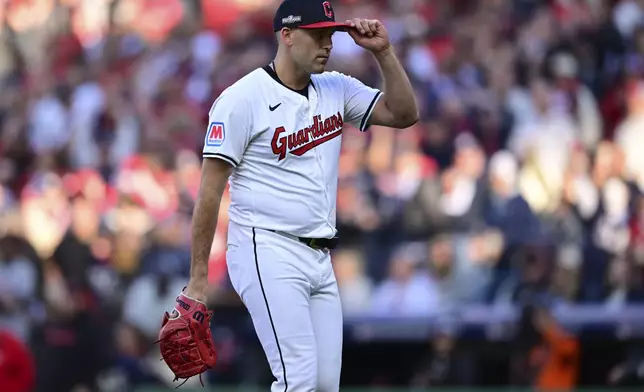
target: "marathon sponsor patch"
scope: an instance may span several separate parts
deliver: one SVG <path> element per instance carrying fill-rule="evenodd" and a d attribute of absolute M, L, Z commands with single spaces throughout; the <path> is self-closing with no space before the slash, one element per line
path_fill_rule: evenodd
<path fill-rule="evenodd" d="M 218 147 L 222 145 L 225 139 L 225 127 L 224 123 L 220 122 L 211 122 L 209 126 L 206 139 L 205 144 L 210 147 Z"/>

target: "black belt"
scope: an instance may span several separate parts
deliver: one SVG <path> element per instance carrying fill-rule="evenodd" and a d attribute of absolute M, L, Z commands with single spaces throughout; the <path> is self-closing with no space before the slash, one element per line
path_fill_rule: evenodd
<path fill-rule="evenodd" d="M 305 244 L 314 249 L 328 249 L 330 250 L 335 249 L 338 245 L 339 237 L 335 237 L 330 239 L 326 238 L 308 238 L 298 237 L 299 241 Z"/>
<path fill-rule="evenodd" d="M 295 239 L 303 243 L 312 248 L 317 250 L 321 249 L 325 249 L 334 250 L 338 245 L 339 239 L 338 235 L 330 239 L 328 238 L 309 238 L 294 236 L 274 230 L 268 230 L 277 234 L 286 235 Z"/>

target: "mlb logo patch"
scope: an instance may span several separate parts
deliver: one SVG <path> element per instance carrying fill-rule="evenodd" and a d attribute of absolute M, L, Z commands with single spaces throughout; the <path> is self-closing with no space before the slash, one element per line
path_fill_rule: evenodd
<path fill-rule="evenodd" d="M 223 123 L 219 122 L 212 122 L 209 126 L 206 138 L 206 145 L 210 147 L 218 147 L 222 145 L 225 139 L 225 127 Z"/>

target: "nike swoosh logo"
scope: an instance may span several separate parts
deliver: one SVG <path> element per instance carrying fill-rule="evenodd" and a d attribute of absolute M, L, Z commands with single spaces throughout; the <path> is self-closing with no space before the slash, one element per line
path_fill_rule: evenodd
<path fill-rule="evenodd" d="M 281 103 L 278 104 L 274 106 L 270 106 L 269 104 L 269 110 L 272 111 L 276 110 L 281 104 Z"/>

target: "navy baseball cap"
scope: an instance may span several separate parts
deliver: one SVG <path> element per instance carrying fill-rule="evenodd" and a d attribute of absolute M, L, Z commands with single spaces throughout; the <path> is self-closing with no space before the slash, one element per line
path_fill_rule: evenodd
<path fill-rule="evenodd" d="M 276 12 L 273 23 L 274 32 L 280 31 L 283 27 L 292 28 L 302 28 L 306 29 L 327 28 L 334 28 L 338 30 L 345 31 L 350 26 L 344 23 L 339 23 L 335 21 L 335 14 L 330 2 L 321 0 L 283 0 Z"/>

